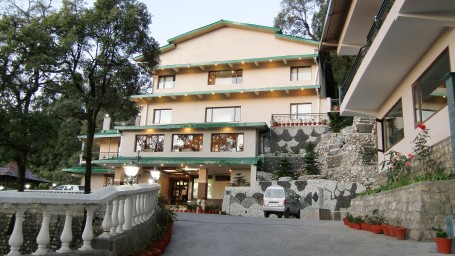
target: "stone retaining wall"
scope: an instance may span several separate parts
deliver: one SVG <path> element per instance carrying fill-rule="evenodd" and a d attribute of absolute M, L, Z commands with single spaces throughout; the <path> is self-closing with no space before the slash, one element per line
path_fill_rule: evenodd
<path fill-rule="evenodd" d="M 350 211 L 353 216 L 361 216 L 370 215 L 374 209 L 379 209 L 380 214 L 386 217 L 390 222 L 397 219 L 401 221 L 401 225 L 408 228 L 408 238 L 419 241 L 424 240 L 431 240 L 435 234 L 431 227 L 445 227 L 445 217 L 453 213 L 455 206 L 455 183 L 452 179 L 447 181 L 427 181 L 388 191 L 372 195 L 352 199 Z"/>
<path fill-rule="evenodd" d="M 226 187 L 222 206 L 222 210 L 227 214 L 240 216 L 259 217 L 263 217 L 262 205 L 263 207 L 263 194 L 268 186 L 272 185 L 279 185 L 291 189 L 301 196 L 301 210 L 307 207 L 324 208 L 333 211 L 341 211 L 345 212 L 351 205 L 351 200 L 359 193 L 365 190 L 364 186 L 357 183 L 350 183 L 321 179 L 313 179 L 311 180 L 272 181 L 260 181 L 255 184 L 255 188 L 243 187 Z"/>

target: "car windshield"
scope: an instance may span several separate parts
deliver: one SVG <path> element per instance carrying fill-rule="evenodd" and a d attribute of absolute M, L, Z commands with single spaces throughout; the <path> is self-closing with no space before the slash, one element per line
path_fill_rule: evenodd
<path fill-rule="evenodd" d="M 284 190 L 280 189 L 267 189 L 265 193 L 266 198 L 267 197 L 274 198 L 280 198 L 284 196 Z"/>

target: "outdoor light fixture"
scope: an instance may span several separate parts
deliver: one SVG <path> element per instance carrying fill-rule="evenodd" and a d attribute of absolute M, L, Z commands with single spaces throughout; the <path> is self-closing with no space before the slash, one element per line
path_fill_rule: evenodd
<path fill-rule="evenodd" d="M 157 170 L 156 165 L 153 170 L 150 171 L 151 176 L 153 181 L 156 182 L 160 177 L 160 172 L 161 171 Z"/>
<path fill-rule="evenodd" d="M 27 190 L 30 188 L 30 184 L 26 184 L 25 187 Z"/>
<path fill-rule="evenodd" d="M 139 170 L 139 166 L 135 164 L 134 163 L 132 159 L 128 165 L 124 166 L 125 173 L 128 177 L 128 179 L 131 185 L 132 185 L 132 181 L 133 177 L 137 175 Z"/>
<path fill-rule="evenodd" d="M 4 187 L 5 186 L 1 186 L 0 184 L 0 191 L 3 191 Z"/>

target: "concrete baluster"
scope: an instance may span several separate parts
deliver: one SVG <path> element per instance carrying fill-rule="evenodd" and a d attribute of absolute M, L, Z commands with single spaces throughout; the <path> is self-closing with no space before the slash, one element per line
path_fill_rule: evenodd
<path fill-rule="evenodd" d="M 134 200 L 134 196 L 132 195 L 130 195 L 126 198 L 125 203 L 124 211 L 125 215 L 125 222 L 123 226 L 123 230 L 129 230 L 132 228 L 133 224 L 133 212 Z"/>
<path fill-rule="evenodd" d="M 16 215 L 15 219 L 15 223 L 13 231 L 9 240 L 10 250 L 10 252 L 6 255 L 11 256 L 21 255 L 19 251 L 23 243 L 23 234 L 22 229 L 24 217 L 24 212 L 28 209 L 24 206 L 15 206 Z"/>
<path fill-rule="evenodd" d="M 141 223 L 140 218 L 141 209 L 140 208 L 141 200 L 141 196 L 142 195 L 138 194 L 136 196 L 136 209 L 135 218 L 135 222 L 137 225 Z"/>
<path fill-rule="evenodd" d="M 140 210 L 141 210 L 139 218 L 140 218 L 141 223 L 145 222 L 145 195 L 143 192 L 141 195 L 140 193 L 141 202 L 140 206 Z"/>
<path fill-rule="evenodd" d="M 106 204 L 106 209 L 104 217 L 102 224 L 103 229 L 103 233 L 98 237 L 102 238 L 110 238 L 110 230 L 112 226 L 112 219 L 111 215 L 112 211 L 112 204 L 113 203 L 109 202 L 107 203 Z"/>
<path fill-rule="evenodd" d="M 83 233 L 82 235 L 83 245 L 79 250 L 82 251 L 86 251 L 93 250 L 91 243 L 94 237 L 93 230 L 93 225 L 92 227 L 94 213 L 95 211 L 98 207 L 97 205 L 92 205 L 90 206 L 86 206 L 85 208 L 87 212 L 86 221 Z"/>
<path fill-rule="evenodd" d="M 110 234 L 111 236 L 115 236 L 117 233 L 116 234 L 116 230 L 118 223 L 118 208 L 119 210 L 118 203 L 118 198 L 117 198 L 113 200 L 112 221 L 112 226 L 110 230 Z"/>
<path fill-rule="evenodd" d="M 50 237 L 49 228 L 50 220 L 51 216 L 49 208 L 46 206 L 41 206 L 43 213 L 43 217 L 40 230 L 36 240 L 38 246 L 37 250 L 32 254 L 35 255 L 44 255 L 48 253 L 48 248 L 47 250 L 48 245 L 50 242 Z"/>
<path fill-rule="evenodd" d="M 135 194 L 133 195 L 132 196 L 133 200 L 133 204 L 132 209 L 133 209 L 132 220 L 132 225 L 133 227 L 137 225 L 138 224 L 136 218 L 137 210 L 136 206 L 137 202 L 137 195 Z"/>
<path fill-rule="evenodd" d="M 64 253 L 69 252 L 72 250 L 68 247 L 71 242 L 73 237 L 72 230 L 72 223 L 73 213 L 72 210 L 74 209 L 68 206 L 66 208 L 66 214 L 64 228 L 60 237 L 61 243 L 61 248 L 56 252 L 60 253 Z"/>
<path fill-rule="evenodd" d="M 116 231 L 118 233 L 122 233 L 125 231 L 122 228 L 123 225 L 125 221 L 124 214 L 125 196 L 124 198 L 123 196 L 119 198 L 119 202 L 118 219 L 118 225 Z"/>

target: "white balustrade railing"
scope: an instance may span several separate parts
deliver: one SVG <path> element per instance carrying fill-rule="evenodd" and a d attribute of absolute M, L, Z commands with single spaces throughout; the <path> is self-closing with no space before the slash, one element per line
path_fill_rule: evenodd
<path fill-rule="evenodd" d="M 44 255 L 49 253 L 49 249 L 50 238 L 49 229 L 51 216 L 63 211 L 65 214 L 65 221 L 62 233 L 60 234 L 61 246 L 56 252 L 61 253 L 66 253 L 71 251 L 70 244 L 73 238 L 72 227 L 72 220 L 75 212 L 86 210 L 87 216 L 82 236 L 83 244 L 78 250 L 83 251 L 93 250 L 91 243 L 94 237 L 92 223 L 97 210 L 105 210 L 104 219 L 102 223 L 103 233 L 98 237 L 105 238 L 110 238 L 124 232 L 131 230 L 133 226 L 139 225 L 152 217 L 155 212 L 156 203 L 156 199 L 160 186 L 156 184 L 141 184 L 117 186 L 109 186 L 90 194 L 66 193 L 54 193 L 47 191 L 28 191 L 24 192 L 10 191 L 0 192 L 0 209 L 10 209 L 15 211 L 15 223 L 13 231 L 9 240 L 10 250 L 8 256 L 21 255 L 19 251 L 24 241 L 22 228 L 24 220 L 24 214 L 27 210 L 37 206 L 40 207 L 43 213 L 41 227 L 36 239 L 38 249 L 32 254 L 37 255 Z"/>

